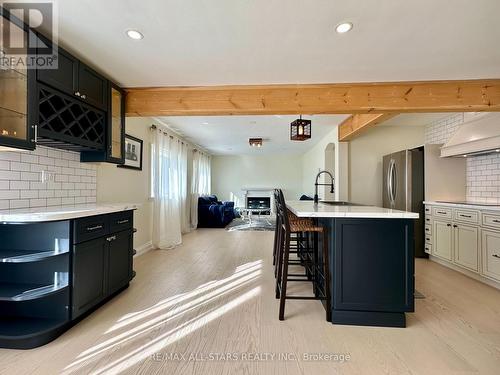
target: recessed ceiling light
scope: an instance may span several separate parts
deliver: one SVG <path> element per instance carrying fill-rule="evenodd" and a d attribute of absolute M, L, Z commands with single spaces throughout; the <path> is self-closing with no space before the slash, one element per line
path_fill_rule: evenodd
<path fill-rule="evenodd" d="M 132 39 L 136 40 L 140 40 L 144 38 L 144 35 L 140 32 L 136 30 L 132 29 L 130 29 L 126 31 L 127 36 Z"/>
<path fill-rule="evenodd" d="M 202 122 L 202 125 L 209 125 L 209 123 L 207 122 Z"/>
<path fill-rule="evenodd" d="M 353 28 L 353 24 L 350 22 L 345 22 L 337 25 L 335 29 L 337 33 L 345 33 L 349 31 Z"/>

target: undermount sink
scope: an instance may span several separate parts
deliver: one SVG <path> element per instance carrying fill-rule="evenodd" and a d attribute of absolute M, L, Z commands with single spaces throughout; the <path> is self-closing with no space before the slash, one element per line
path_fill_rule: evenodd
<path fill-rule="evenodd" d="M 360 204 L 343 201 L 320 201 L 320 203 L 336 206 L 363 206 Z"/>

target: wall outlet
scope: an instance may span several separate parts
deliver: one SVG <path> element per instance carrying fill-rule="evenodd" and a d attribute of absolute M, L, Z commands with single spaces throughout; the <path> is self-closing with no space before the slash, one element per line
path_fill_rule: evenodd
<path fill-rule="evenodd" d="M 55 181 L 55 173 L 43 170 L 41 171 L 40 180 L 42 183 L 53 182 Z"/>

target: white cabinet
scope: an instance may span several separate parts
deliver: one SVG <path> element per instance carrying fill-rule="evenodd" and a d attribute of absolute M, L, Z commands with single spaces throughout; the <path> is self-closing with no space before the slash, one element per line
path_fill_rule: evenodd
<path fill-rule="evenodd" d="M 425 238 L 425 252 L 433 256 L 435 260 L 443 260 L 442 264 L 452 266 L 459 266 L 458 270 L 463 269 L 466 274 L 471 275 L 467 270 L 478 275 L 478 279 L 489 283 L 488 279 L 495 280 L 498 286 L 500 282 L 500 212 L 491 210 L 483 210 L 432 204 L 434 205 L 426 205 L 425 211 L 426 215 Z"/>
<path fill-rule="evenodd" d="M 483 275 L 494 279 L 500 282 L 500 233 L 498 232 L 483 229 L 482 234 L 482 255 Z"/>
<path fill-rule="evenodd" d="M 453 224 L 454 238 L 454 262 L 473 271 L 478 272 L 479 270 L 479 229 L 476 227 L 459 224 Z"/>
<path fill-rule="evenodd" d="M 433 255 L 440 257 L 449 261 L 453 261 L 453 243 L 452 228 L 452 224 L 449 222 L 434 220 L 434 240 Z"/>

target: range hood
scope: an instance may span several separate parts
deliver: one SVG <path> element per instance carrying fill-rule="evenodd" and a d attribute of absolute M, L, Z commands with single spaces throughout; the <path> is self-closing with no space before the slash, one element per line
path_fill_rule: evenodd
<path fill-rule="evenodd" d="M 441 157 L 450 157 L 457 156 L 485 154 L 489 153 L 500 152 L 500 113 L 493 113 L 489 112 L 485 113 L 477 112 L 464 114 L 464 123 L 458 130 L 441 149 Z"/>

